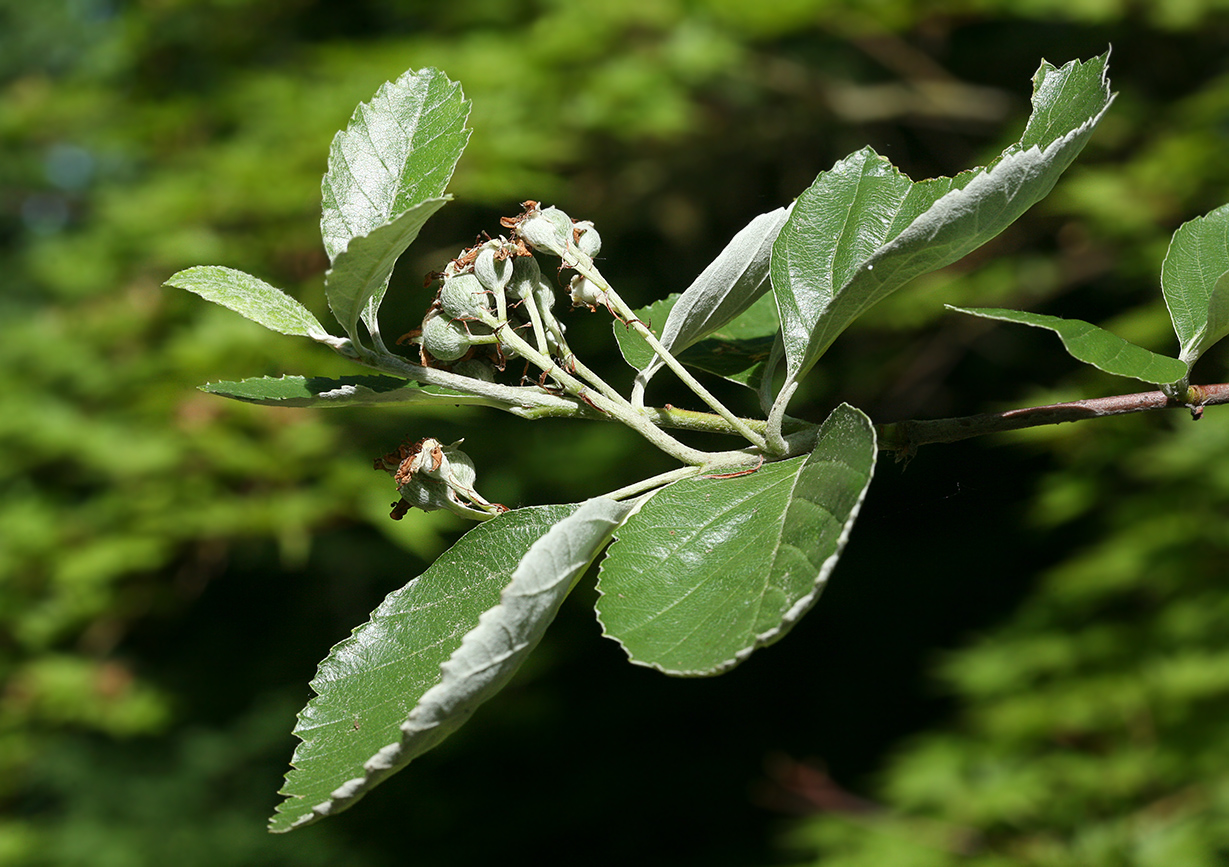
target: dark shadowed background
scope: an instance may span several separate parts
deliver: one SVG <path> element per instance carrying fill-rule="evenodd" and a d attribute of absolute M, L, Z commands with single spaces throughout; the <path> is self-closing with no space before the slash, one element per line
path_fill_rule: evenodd
<path fill-rule="evenodd" d="M 817 420 L 845 399 L 880 421 L 944 416 L 1116 393 L 1124 382 L 1078 367 L 1048 333 L 956 317 L 942 303 L 1014 307 L 1093 320 L 1158 351 L 1174 351 L 1157 277 L 1170 232 L 1229 198 L 1229 10 L 1215 0 L 1144 4 L 1113 0 L 789 0 L 541 0 L 355 0 L 0 0 L 0 865 L 138 867 L 142 865 L 817 864 L 833 867 L 1212 865 L 1229 858 L 1229 605 L 1222 587 L 1229 548 L 1229 420 L 1215 408 L 1197 425 L 1181 414 L 1102 421 L 922 450 L 906 468 L 885 458 L 847 552 L 818 606 L 789 637 L 720 679 L 681 681 L 630 666 L 593 620 L 591 581 L 578 590 L 518 680 L 454 737 L 341 816 L 284 837 L 265 834 L 316 663 L 390 592 L 418 573 L 465 528 L 439 513 L 389 521 L 393 485 L 370 464 L 407 435 L 465 439 L 487 497 L 513 505 L 582 500 L 668 467 L 614 425 L 522 421 L 488 411 L 282 410 L 242 406 L 195 390 L 203 382 L 260 375 L 355 373 L 325 349 L 270 332 L 161 283 L 184 266 L 221 263 L 262 276 L 324 314 L 318 190 L 332 136 L 381 83 L 412 67 L 439 66 L 473 99 L 472 140 L 450 188 L 457 199 L 431 221 L 396 273 L 383 316 L 387 333 L 409 330 L 428 302 L 420 281 L 529 198 L 594 221 L 604 237 L 602 270 L 634 305 L 683 289 L 747 220 L 786 203 L 836 160 L 869 143 L 917 180 L 983 163 L 1020 135 L 1038 62 L 1089 58 L 1110 46 L 1115 107 L 1053 195 L 971 259 L 921 280 L 866 316 L 835 345 L 797 399 L 798 414 Z M 604 315 L 575 313 L 568 326 L 590 364 L 628 382 Z M 1212 351 L 1195 381 L 1221 382 L 1226 354 Z"/>

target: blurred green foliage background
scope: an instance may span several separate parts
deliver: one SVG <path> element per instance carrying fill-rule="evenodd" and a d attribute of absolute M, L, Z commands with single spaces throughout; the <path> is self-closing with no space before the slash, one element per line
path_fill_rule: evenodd
<path fill-rule="evenodd" d="M 1012 306 L 1088 319 L 1162 352 L 1174 350 L 1156 276 L 1173 228 L 1229 200 L 1229 3 L 1208 0 L 1140 4 L 1116 0 L 538 0 L 353 0 L 0 0 L 0 865 L 456 865 L 473 863 L 939 865 L 1214 865 L 1229 859 L 1229 599 L 1221 588 L 1229 552 L 1229 425 L 1216 409 L 1197 425 L 1180 415 L 1125 418 L 924 449 L 907 468 L 883 465 L 846 556 L 819 606 L 790 637 L 721 679 L 679 682 L 628 666 L 577 593 L 519 680 L 452 740 L 341 817 L 283 838 L 264 833 L 315 663 L 388 593 L 416 574 L 464 528 L 440 513 L 389 522 L 392 485 L 370 463 L 408 434 L 466 439 L 487 496 L 512 505 L 580 500 L 666 467 L 614 426 L 526 422 L 482 412 L 272 410 L 233 404 L 194 390 L 209 379 L 355 372 L 319 346 L 276 335 L 160 283 L 183 266 L 220 263 L 259 274 L 324 313 L 318 203 L 329 142 L 357 104 L 406 69 L 436 65 L 466 87 L 475 132 L 451 188 L 458 199 L 432 221 L 399 269 L 384 312 L 387 332 L 422 315 L 421 278 L 530 197 L 594 220 L 604 236 L 604 270 L 634 305 L 683 288 L 750 217 L 786 203 L 835 160 L 868 142 L 916 178 L 951 173 L 989 158 L 1019 134 L 1039 59 L 1060 63 L 1113 48 L 1109 73 L 1119 98 L 1091 144 L 1051 197 L 985 250 L 878 307 L 835 345 L 797 405 L 816 420 L 847 399 L 884 422 L 1115 393 L 1122 383 L 1072 363 L 1050 335 L 943 314 L 942 303 Z M 592 364 L 627 380 L 603 317 L 577 314 L 572 327 Z M 1195 380 L 1222 381 L 1225 355 L 1212 351 Z"/>

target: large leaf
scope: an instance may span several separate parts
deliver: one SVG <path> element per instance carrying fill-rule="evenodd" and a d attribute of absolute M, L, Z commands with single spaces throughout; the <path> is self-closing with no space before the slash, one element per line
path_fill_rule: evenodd
<path fill-rule="evenodd" d="M 800 197 L 773 247 L 771 266 L 772 283 L 781 317 L 788 370 L 794 382 L 808 371 L 842 331 L 864 311 L 917 276 L 952 263 L 994 237 L 1049 191 L 1089 138 L 1112 99 L 1105 77 L 1107 54 L 1086 62 L 1073 61 L 1058 70 L 1044 62 L 1034 78 L 1033 113 L 1022 138 L 988 166 L 955 176 L 915 183 L 870 148 L 857 152 L 824 173 Z"/>
<path fill-rule="evenodd" d="M 735 319 L 767 292 L 769 285 L 769 263 L 772 246 L 789 213 L 788 206 L 756 217 L 734 237 L 727 246 L 681 295 L 671 309 L 660 336 L 661 345 L 675 355 Z M 653 355 L 638 378 L 646 383 L 663 364 L 660 356 Z"/>
<path fill-rule="evenodd" d="M 269 823 L 271 831 L 288 831 L 350 807 L 374 786 L 446 738 L 469 718 L 477 706 L 502 689 L 538 642 L 569 591 L 632 506 L 599 497 L 580 506 L 543 506 L 513 511 L 473 528 L 421 576 L 386 599 L 369 621 L 333 649 L 311 684 L 318 694 L 301 713 L 296 733 L 302 738 L 282 793 L 288 796 Z"/>
<path fill-rule="evenodd" d="M 213 302 L 239 313 L 249 319 L 277 332 L 320 339 L 328 336 L 328 332 L 311 312 L 299 302 L 279 289 L 245 272 L 221 266 L 199 266 L 180 271 L 168 279 L 164 285 L 185 289 Z"/>
<path fill-rule="evenodd" d="M 816 601 L 846 542 L 873 473 L 877 453 L 873 425 L 861 411 L 843 404 L 822 425 L 812 454 L 764 466 L 752 474 L 725 479 L 691 479 L 672 484 L 651 497 L 618 531 L 600 572 L 598 613 L 606 635 L 620 642 L 633 662 L 679 676 L 715 675 L 738 664 L 755 650 L 781 638 Z"/>
<path fill-rule="evenodd" d="M 321 232 L 334 272 L 340 268 L 363 270 L 364 265 L 337 261 L 355 238 L 366 237 L 425 202 L 441 198 L 471 133 L 464 127 L 471 107 L 458 85 L 436 69 L 406 72 L 396 81 L 383 84 L 370 102 L 359 104 L 346 129 L 336 135 L 331 145 L 327 171 L 323 178 Z M 345 313 L 338 316 L 344 326 L 360 314 L 369 330 L 378 338 L 376 314 L 385 286 L 356 288 L 347 281 L 346 288 L 338 290 L 343 300 L 335 301 L 330 292 L 330 306 Z M 392 245 L 383 237 L 375 250 L 365 250 L 363 259 L 380 258 Z M 421 221 L 413 229 L 405 245 L 417 234 Z M 356 312 L 354 295 L 363 297 Z M 421 216 L 424 222 L 434 208 Z M 346 330 L 353 337 L 352 326 Z"/>
<path fill-rule="evenodd" d="M 441 197 L 420 202 L 388 223 L 379 226 L 367 234 L 352 238 L 348 247 L 337 255 L 326 277 L 326 295 L 331 309 L 349 336 L 357 342 L 356 328 L 360 315 L 374 337 L 379 334 L 376 313 L 397 260 L 417 236 L 422 226 L 449 198 Z"/>
<path fill-rule="evenodd" d="M 994 308 L 979 308 L 967 309 L 947 305 L 949 309 L 980 317 L 1023 324 L 1050 330 L 1058 334 L 1064 346 L 1073 357 L 1108 373 L 1160 385 L 1168 384 L 1183 379 L 1187 373 L 1187 365 L 1180 360 L 1152 352 L 1085 321 L 1026 312 Z"/>
<path fill-rule="evenodd" d="M 1161 271 L 1162 289 L 1180 345 L 1180 357 L 1190 368 L 1204 351 L 1229 333 L 1229 205 L 1225 205 L 1204 216 L 1185 223 L 1174 234 Z"/>

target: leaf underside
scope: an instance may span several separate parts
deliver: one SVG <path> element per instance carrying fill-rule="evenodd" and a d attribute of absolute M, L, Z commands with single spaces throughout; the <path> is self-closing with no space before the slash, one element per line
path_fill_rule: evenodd
<path fill-rule="evenodd" d="M 238 382 L 216 382 L 200 387 L 204 391 L 244 402 L 283 407 L 322 407 L 419 403 L 441 403 L 453 405 L 460 394 L 437 386 L 421 386 L 406 380 L 384 375 L 355 375 L 335 378 L 290 376 L 249 378 Z"/>
<path fill-rule="evenodd" d="M 677 355 L 678 360 L 686 365 L 754 389 L 758 388 L 777 332 L 780 326 L 775 302 L 770 293 L 765 293 L 735 318 L 712 332 Z M 612 326 L 621 352 L 630 365 L 639 369 L 648 365 L 654 353 L 636 333 L 615 322 Z M 680 296 L 674 293 L 634 313 L 660 338 L 661 328 Z"/>
<path fill-rule="evenodd" d="M 574 583 L 608 541 L 613 530 L 633 506 L 598 497 L 579 506 L 534 507 L 510 512 L 475 527 L 419 577 L 388 597 L 371 619 L 330 652 L 312 685 L 318 694 L 301 713 L 295 732 L 302 738 L 281 794 L 288 796 L 269 823 L 271 831 L 288 831 L 349 808 L 375 786 L 457 730 L 479 705 L 504 688 L 541 638 Z"/>
<path fill-rule="evenodd" d="M 734 320 L 765 294 L 770 287 L 769 263 L 772 246 L 793 205 L 757 216 L 739 232 L 715 259 L 679 297 L 670 310 L 660 336 L 661 344 L 675 355 Z M 639 379 L 646 383 L 664 362 L 655 354 L 644 367 Z"/>
<path fill-rule="evenodd" d="M 763 466 L 756 473 L 727 479 L 692 479 L 674 483 L 654 495 L 618 531 L 600 570 L 598 614 L 606 635 L 623 645 L 632 662 L 680 676 L 718 675 L 745 660 L 755 649 L 780 640 L 816 601 L 846 542 L 873 473 L 876 456 L 875 433 L 869 419 L 857 409 L 842 404 L 822 425 L 812 454 Z"/>
<path fill-rule="evenodd" d="M 1034 79 L 1033 113 L 1020 141 L 987 166 L 957 175 L 915 183 L 870 148 L 857 152 L 824 173 L 801 195 L 772 250 L 771 277 L 782 325 L 787 367 L 793 381 L 808 372 L 840 333 L 863 312 L 917 276 L 951 264 L 994 237 L 1049 191 L 1089 138 L 1112 99 L 1105 77 L 1107 54 L 1086 62 L 1073 61 L 1058 70 L 1044 62 Z"/>

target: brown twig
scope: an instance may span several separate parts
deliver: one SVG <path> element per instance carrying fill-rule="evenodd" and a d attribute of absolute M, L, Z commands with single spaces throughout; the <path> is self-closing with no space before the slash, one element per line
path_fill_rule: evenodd
<path fill-rule="evenodd" d="M 1194 419 L 1201 418 L 1204 406 L 1229 403 L 1229 384 L 1189 386 L 1185 400 L 1172 399 L 1160 391 L 1146 392 L 1033 407 L 956 418 L 929 420 L 912 420 L 876 425 L 880 449 L 895 451 L 901 459 L 911 456 L 919 446 L 934 443 L 950 443 L 977 436 L 1032 427 L 1152 410 L 1183 408 L 1189 409 Z"/>

